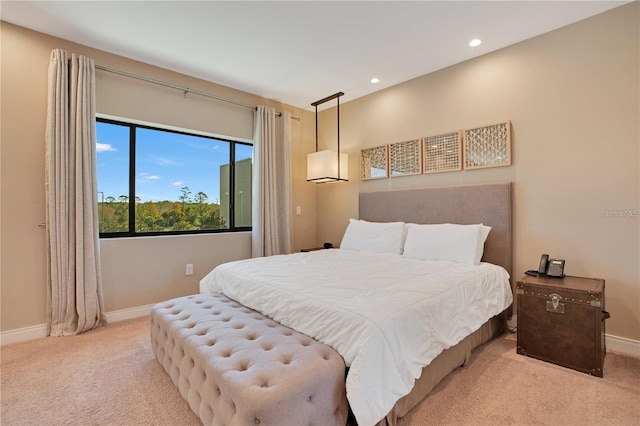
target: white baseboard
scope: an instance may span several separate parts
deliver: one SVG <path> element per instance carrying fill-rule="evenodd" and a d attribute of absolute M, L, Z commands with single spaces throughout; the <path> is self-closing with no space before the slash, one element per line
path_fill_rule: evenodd
<path fill-rule="evenodd" d="M 630 355 L 637 357 L 640 357 L 640 341 L 630 339 L 607 334 L 605 337 L 605 343 L 607 350 L 609 350 Z"/>
<path fill-rule="evenodd" d="M 40 338 L 47 336 L 47 328 L 46 324 L 42 324 L 23 328 L 0 332 L 0 346 L 13 343 L 23 342 Z M 149 314 L 150 310 L 153 305 L 147 305 L 138 307 L 109 312 L 105 313 L 108 323 L 111 323 L 144 316 Z"/>
<path fill-rule="evenodd" d="M 640 357 L 640 341 L 630 339 L 607 334 L 605 334 L 605 341 L 606 349 L 609 350 L 637 357 Z M 517 315 L 513 315 L 512 318 L 507 321 L 507 325 L 510 329 L 517 328 Z"/>
<path fill-rule="evenodd" d="M 23 342 L 47 336 L 47 328 L 45 324 L 0 332 L 0 345 Z M 640 341 L 630 339 L 607 334 L 605 337 L 605 343 L 608 350 L 626 354 L 633 356 L 640 357 Z M 138 307 L 125 309 L 106 313 L 108 323 L 116 322 L 148 315 L 153 304 Z M 507 322 L 507 327 L 512 328 L 517 327 L 517 315 L 513 315 Z"/>
<path fill-rule="evenodd" d="M 149 305 L 141 306 L 138 307 L 125 309 L 106 313 L 106 318 L 109 323 L 114 322 L 145 316 L 149 314 L 153 304 Z"/>
<path fill-rule="evenodd" d="M 0 335 L 0 346 L 3 346 L 7 344 L 23 342 L 40 338 L 47 336 L 47 327 L 45 323 L 41 325 L 33 326 L 1 332 Z"/>

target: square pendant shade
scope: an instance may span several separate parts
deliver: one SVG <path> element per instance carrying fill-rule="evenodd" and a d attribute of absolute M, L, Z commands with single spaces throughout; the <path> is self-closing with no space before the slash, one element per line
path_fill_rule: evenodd
<path fill-rule="evenodd" d="M 339 98 L 345 93 L 339 92 L 310 104 L 315 107 L 316 152 L 307 155 L 307 182 L 322 183 L 348 181 L 348 155 L 340 152 L 340 105 Z M 336 111 L 337 113 L 337 151 L 329 150 L 318 151 L 318 105 L 324 103 L 336 99 L 337 103 Z"/>
<path fill-rule="evenodd" d="M 324 183 L 342 181 L 348 181 L 348 155 L 345 153 L 341 153 L 331 150 L 324 150 L 308 154 L 307 160 L 307 181 L 319 183 Z M 339 159 L 339 169 L 338 166 L 338 157 Z"/>

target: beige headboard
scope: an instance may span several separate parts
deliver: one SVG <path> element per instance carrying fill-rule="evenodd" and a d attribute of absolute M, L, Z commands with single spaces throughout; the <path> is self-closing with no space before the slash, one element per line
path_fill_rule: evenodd
<path fill-rule="evenodd" d="M 483 224 L 493 227 L 485 243 L 483 260 L 504 267 L 512 277 L 512 227 L 511 182 L 506 183 L 410 189 L 363 193 L 359 193 L 359 217 L 364 220 L 378 222 L 402 221 L 408 223 L 428 224 L 433 223 Z"/>

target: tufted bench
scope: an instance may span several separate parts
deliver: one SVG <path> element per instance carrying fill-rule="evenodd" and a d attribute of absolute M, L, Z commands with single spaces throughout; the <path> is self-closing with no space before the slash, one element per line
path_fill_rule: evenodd
<path fill-rule="evenodd" d="M 220 294 L 199 294 L 173 299 L 156 305 L 151 309 L 150 320 L 151 343 L 154 354 L 192 409 L 206 425 L 346 425 L 348 407 L 345 392 L 345 365 L 341 356 L 330 347 L 280 324 Z"/>

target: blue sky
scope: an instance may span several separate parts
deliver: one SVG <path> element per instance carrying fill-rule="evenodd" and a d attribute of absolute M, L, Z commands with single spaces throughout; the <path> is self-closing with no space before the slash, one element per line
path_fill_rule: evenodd
<path fill-rule="evenodd" d="M 218 202 L 220 198 L 219 177 L 220 166 L 229 162 L 230 143 L 209 138 L 143 128 L 138 128 L 136 138 L 136 195 L 144 201 L 178 200 L 182 187 L 189 187 L 192 197 L 198 192 L 204 192 L 208 197 L 208 202 Z M 98 191 L 103 193 L 105 198 L 111 196 L 117 198 L 128 193 L 129 133 L 128 127 L 100 122 L 96 123 Z M 243 146 L 236 155 L 236 160 L 250 156 L 251 148 Z"/>

